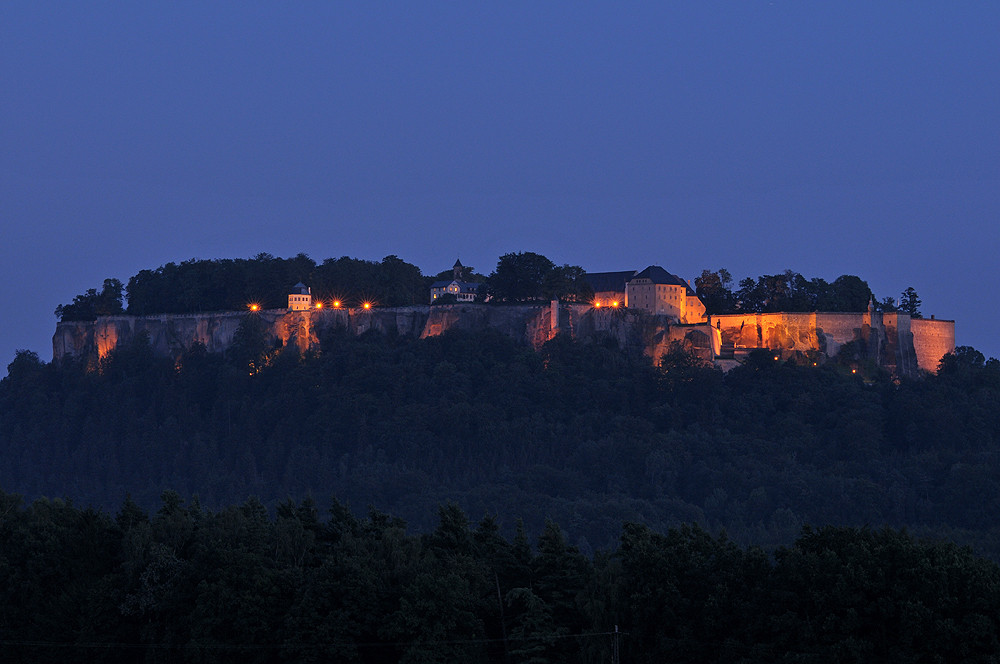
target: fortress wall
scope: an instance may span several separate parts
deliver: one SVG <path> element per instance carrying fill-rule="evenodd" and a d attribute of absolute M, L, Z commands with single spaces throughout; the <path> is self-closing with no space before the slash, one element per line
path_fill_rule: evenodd
<path fill-rule="evenodd" d="M 917 364 L 920 369 L 936 373 L 940 359 L 947 353 L 955 350 L 955 321 L 927 319 L 911 319 L 910 324 Z"/>
<path fill-rule="evenodd" d="M 859 313 L 817 312 L 814 318 L 818 343 L 817 348 L 831 357 L 837 355 L 844 344 L 861 339 L 864 322 L 865 314 Z"/>
<path fill-rule="evenodd" d="M 809 313 L 772 313 L 760 315 L 759 320 L 764 347 L 771 349 L 791 350 L 804 352 L 818 349 L 820 345 L 817 336 L 815 326 L 815 314 Z"/>
<path fill-rule="evenodd" d="M 422 338 L 440 335 L 451 329 L 470 331 L 484 330 L 490 328 L 517 339 L 524 340 L 535 348 L 539 347 L 553 335 L 552 310 L 550 304 L 533 304 L 504 306 L 500 307 L 465 303 L 467 304 L 436 305 L 429 308 L 425 324 L 413 335 Z"/>
<path fill-rule="evenodd" d="M 886 343 L 885 353 L 887 365 L 891 357 L 894 362 L 895 373 L 902 375 L 915 375 L 918 371 L 917 359 L 915 354 L 911 329 L 911 317 L 907 314 L 900 314 L 896 312 L 887 312 L 882 315 L 882 323 L 885 331 Z"/>
<path fill-rule="evenodd" d="M 712 315 L 710 324 L 671 325 L 667 317 L 626 309 L 598 308 L 576 303 L 495 306 L 461 303 L 450 305 L 365 309 L 331 309 L 289 312 L 283 309 L 255 313 L 267 323 L 270 344 L 296 345 L 302 352 L 317 345 L 326 330 L 343 329 L 356 336 L 373 330 L 385 334 L 424 338 L 439 335 L 450 329 L 472 331 L 492 329 L 538 349 L 558 332 L 583 341 L 611 338 L 622 348 L 659 358 L 675 341 L 709 361 L 720 354 L 722 344 L 732 344 L 737 348 L 761 348 L 797 352 L 820 351 L 832 357 L 849 341 L 864 340 L 870 353 L 885 368 L 910 376 L 919 368 L 934 371 L 941 356 L 954 349 L 954 321 L 912 320 L 905 314 L 876 315 L 873 327 L 866 325 L 867 313 L 794 313 Z M 59 322 L 53 337 L 53 359 L 69 355 L 95 361 L 145 332 L 155 353 L 175 357 L 198 341 L 210 352 L 220 353 L 228 349 L 246 312 L 217 312 L 213 313 L 137 317 L 123 316 L 100 317 L 96 322 Z"/>
<path fill-rule="evenodd" d="M 97 321 L 112 324 L 119 330 L 118 343 L 129 343 L 139 335 L 144 333 L 148 335 L 151 347 L 160 355 L 177 355 L 196 343 L 204 344 L 207 350 L 214 353 L 222 352 L 230 346 L 234 335 L 246 313 L 240 312 L 225 312 L 223 313 L 187 315 L 167 315 L 143 317 L 130 317 L 118 316 Z M 273 322 L 278 317 L 272 312 L 261 312 L 257 314 Z"/>
<path fill-rule="evenodd" d="M 759 314 L 727 314 L 710 316 L 710 324 L 720 332 L 722 343 L 727 344 L 732 344 L 736 347 L 747 348 L 756 348 L 761 347 L 761 340 L 759 336 Z"/>
<path fill-rule="evenodd" d="M 53 360 L 66 356 L 75 357 L 81 357 L 87 354 L 89 348 L 95 348 L 94 337 L 95 327 L 94 323 L 84 322 L 58 322 L 53 337 Z"/>
<path fill-rule="evenodd" d="M 822 314 L 808 313 L 767 313 L 763 314 L 736 314 L 714 315 L 710 317 L 710 325 L 717 329 L 721 336 L 721 344 L 732 344 L 737 348 L 764 348 L 800 351 L 823 350 L 824 339 L 818 332 L 817 317 Z M 852 327 L 843 325 L 843 321 L 837 320 L 835 326 L 837 335 Z M 826 321 L 828 327 L 831 321 Z"/>
<path fill-rule="evenodd" d="M 196 342 L 204 344 L 209 352 L 222 352 L 231 345 L 234 334 L 245 314 L 241 312 L 215 312 L 215 313 L 175 315 L 169 314 L 139 317 L 129 316 L 101 316 L 95 322 L 75 321 L 58 323 L 53 339 L 53 359 L 66 356 L 103 358 L 118 345 L 131 343 L 138 335 L 145 333 L 154 352 L 163 356 L 172 356 L 178 354 Z M 281 316 L 272 311 L 256 313 L 273 323 Z"/>

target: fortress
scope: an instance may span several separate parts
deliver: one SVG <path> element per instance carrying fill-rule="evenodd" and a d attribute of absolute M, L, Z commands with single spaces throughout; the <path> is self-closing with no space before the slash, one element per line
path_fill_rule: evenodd
<path fill-rule="evenodd" d="M 870 311 L 859 313 L 787 313 L 707 315 L 698 323 L 681 323 L 675 316 L 638 309 L 558 302 L 496 306 L 470 303 L 383 308 L 307 308 L 305 297 L 311 295 L 297 285 L 293 307 L 253 312 L 226 312 L 145 316 L 102 316 L 91 322 L 59 322 L 53 337 L 53 360 L 71 356 L 95 362 L 144 333 L 156 355 L 178 357 L 195 343 L 203 344 L 209 352 L 225 352 L 245 316 L 259 316 L 266 324 L 269 343 L 278 346 L 295 345 L 301 352 L 318 346 L 326 331 L 339 330 L 358 335 L 371 331 L 420 338 L 431 337 L 452 329 L 471 331 L 493 329 L 538 349 L 557 334 L 567 334 L 586 343 L 611 338 L 624 349 L 645 354 L 655 361 L 676 342 L 703 359 L 728 370 L 754 349 L 769 349 L 779 359 L 795 356 L 834 357 L 846 344 L 852 344 L 855 352 L 898 376 L 916 376 L 922 371 L 936 371 L 940 358 L 955 347 L 954 321 L 914 319 L 905 314 Z"/>
<path fill-rule="evenodd" d="M 587 303 L 557 301 L 501 305 L 473 302 L 479 285 L 461 281 L 463 266 L 456 261 L 452 279 L 435 282 L 431 288 L 431 303 L 449 294 L 453 303 L 376 308 L 368 301 L 353 309 L 336 300 L 327 303 L 313 297 L 310 287 L 300 282 L 290 289 L 287 309 L 261 310 L 256 303 L 247 311 L 139 316 L 118 315 L 100 316 L 93 322 L 58 322 L 53 339 L 53 360 L 74 356 L 94 365 L 120 345 L 127 344 L 142 335 L 147 337 L 155 354 L 177 358 L 196 343 L 215 354 L 228 350 L 241 323 L 250 315 L 263 321 L 267 342 L 274 347 L 296 346 L 301 352 L 320 348 L 322 338 L 335 330 L 357 335 L 371 331 L 416 338 L 432 337 L 453 329 L 471 331 L 493 329 L 537 349 L 560 333 L 584 342 L 612 340 L 627 351 L 644 354 L 656 361 L 677 344 L 704 360 L 727 370 L 739 364 L 753 350 L 767 349 L 777 360 L 795 358 L 817 363 L 847 350 L 849 362 L 876 364 L 896 376 L 915 376 L 924 371 L 936 371 L 941 357 L 955 349 L 955 321 L 914 318 L 907 314 L 876 312 L 871 301 L 866 312 L 842 312 L 709 314 L 689 283 L 656 265 L 641 270 L 584 274 L 595 298 Z"/>

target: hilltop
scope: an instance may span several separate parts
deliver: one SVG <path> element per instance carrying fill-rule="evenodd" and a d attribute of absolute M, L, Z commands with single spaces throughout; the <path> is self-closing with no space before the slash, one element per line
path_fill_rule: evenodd
<path fill-rule="evenodd" d="M 830 283 L 793 272 L 744 279 L 735 292 L 727 270 L 705 271 L 692 284 L 656 265 L 639 270 L 587 274 L 580 266 L 558 266 L 542 255 L 526 252 L 501 256 L 494 271 L 486 277 L 457 261 L 452 269 L 431 277 L 393 255 L 378 263 L 347 258 L 328 259 L 318 264 L 302 254 L 288 260 L 262 254 L 250 260 L 190 261 L 139 272 L 125 285 L 108 278 L 100 292 L 93 288 L 55 311 L 61 320 L 53 340 L 53 357 L 84 356 L 93 362 L 140 331 L 152 337 L 154 353 L 176 356 L 197 342 L 218 353 L 227 350 L 241 319 L 232 312 L 251 310 L 268 319 L 268 341 L 279 344 L 295 343 L 301 351 L 318 347 L 317 331 L 333 326 L 361 333 L 371 329 L 424 337 L 452 328 L 480 329 L 491 325 L 536 348 L 559 332 L 585 339 L 611 334 L 624 347 L 640 347 L 656 363 L 672 343 L 729 369 L 755 349 L 768 348 L 778 358 L 810 363 L 848 354 L 858 369 L 867 364 L 904 377 L 935 370 L 941 357 L 955 348 L 954 321 L 922 319 L 919 299 L 912 287 L 905 290 L 897 306 L 889 297 L 878 302 L 865 281 L 847 274 Z M 438 306 L 460 303 L 536 305 L 534 313 L 520 314 L 465 307 L 445 315 Z M 301 314 L 278 319 L 278 310 Z M 552 303 L 548 312 L 537 304 Z"/>

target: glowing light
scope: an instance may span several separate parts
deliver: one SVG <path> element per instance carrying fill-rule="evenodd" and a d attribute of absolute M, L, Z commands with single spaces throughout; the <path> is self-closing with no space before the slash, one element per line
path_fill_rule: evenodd
<path fill-rule="evenodd" d="M 256 303 L 250 303 L 249 306 L 250 311 L 256 312 L 260 310 L 260 305 Z"/>
<path fill-rule="evenodd" d="M 341 302 L 338 300 L 334 300 L 333 303 L 333 307 L 336 308 L 340 308 L 341 306 Z"/>
<path fill-rule="evenodd" d="M 857 372 L 857 370 L 856 369 L 852 369 L 852 374 L 856 374 Z"/>
<path fill-rule="evenodd" d="M 773 359 L 775 360 L 773 361 L 777 361 L 779 360 L 779 356 L 775 355 Z"/>
<path fill-rule="evenodd" d="M 315 308 L 317 309 L 321 309 L 323 308 L 323 304 L 322 302 L 318 302 L 315 304 Z"/>
<path fill-rule="evenodd" d="M 367 310 L 371 308 L 372 307 L 372 303 L 367 301 L 362 304 L 363 308 Z"/>
<path fill-rule="evenodd" d="M 596 308 L 600 308 L 601 306 L 601 304 L 599 300 L 595 300 L 593 303 L 593 307 Z"/>
<path fill-rule="evenodd" d="M 618 308 L 619 306 L 619 301 L 615 300 L 617 301 L 612 301 L 611 306 L 614 308 Z"/>

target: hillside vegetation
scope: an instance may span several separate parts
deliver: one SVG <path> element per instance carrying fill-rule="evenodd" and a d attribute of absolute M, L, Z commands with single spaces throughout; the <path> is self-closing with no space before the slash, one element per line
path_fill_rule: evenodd
<path fill-rule="evenodd" d="M 624 521 L 644 522 L 659 531 L 684 522 L 696 522 L 713 531 L 724 527 L 734 541 L 771 547 L 792 542 L 804 524 L 889 525 L 948 536 L 997 558 L 1000 553 L 996 516 L 1000 506 L 1000 364 L 966 347 L 947 357 L 939 375 L 896 384 L 879 375 L 856 375 L 834 363 L 816 367 L 777 363 L 765 352 L 725 375 L 674 352 L 660 369 L 621 352 L 613 343 L 584 345 L 557 337 L 538 354 L 497 334 L 450 334 L 424 340 L 336 335 L 322 339 L 321 351 L 303 358 L 292 348 L 276 350 L 262 345 L 249 318 L 228 357 L 211 355 L 196 347 L 177 361 L 154 357 L 142 339 L 109 355 L 95 372 L 69 361 L 46 365 L 30 352 L 19 352 L 0 387 L 0 488 L 28 496 L 68 497 L 80 504 L 115 510 L 129 491 L 140 506 L 153 510 L 165 489 L 198 497 L 207 507 L 237 504 L 254 495 L 269 506 L 287 498 L 337 498 L 362 512 L 369 504 L 397 515 L 422 532 L 432 529 L 437 505 L 453 500 L 471 515 L 493 513 L 523 518 L 529 533 L 539 533 L 547 517 L 559 522 L 585 554 L 614 545 Z"/>
<path fill-rule="evenodd" d="M 210 663 L 346 662 L 607 663 L 618 645 L 622 661 L 703 663 L 993 661 L 1000 644 L 1000 567 L 950 543 L 919 541 L 897 530 L 838 528 L 805 529 L 794 543 L 772 555 L 687 526 L 659 534 L 639 524 L 625 524 L 614 551 L 589 558 L 568 542 L 559 526 L 549 521 L 532 545 L 522 530 L 505 538 L 491 516 L 473 525 L 455 505 L 441 507 L 435 526 L 421 536 L 407 533 L 403 522 L 375 509 L 360 520 L 335 501 L 328 510 L 310 501 L 280 503 L 273 519 L 256 499 L 215 511 L 168 491 L 152 516 L 127 500 L 113 516 L 46 499 L 25 506 L 16 496 L 0 493 L 0 638 L 5 662 L 125 661 Z"/>

